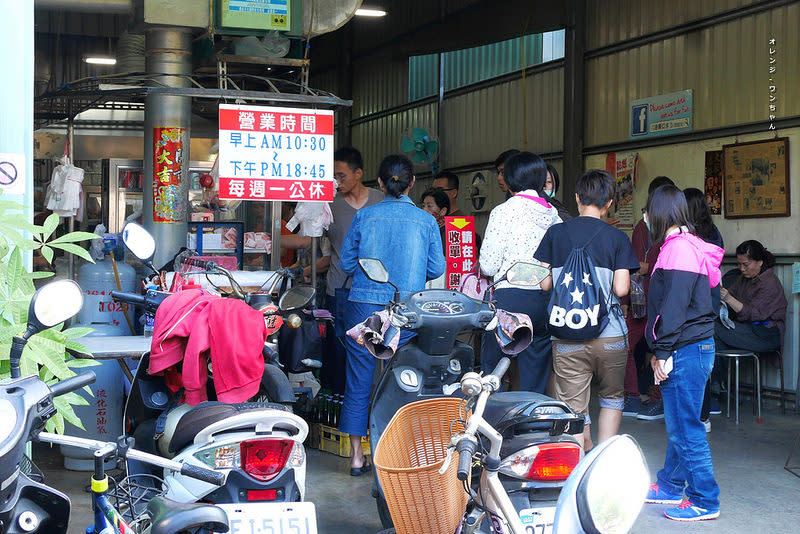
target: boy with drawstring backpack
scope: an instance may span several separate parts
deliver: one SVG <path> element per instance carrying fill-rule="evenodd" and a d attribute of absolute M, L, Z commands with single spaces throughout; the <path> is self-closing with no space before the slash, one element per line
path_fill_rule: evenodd
<path fill-rule="evenodd" d="M 584 415 L 586 422 L 582 438 L 585 451 L 593 448 L 588 411 L 591 381 L 596 377 L 600 406 L 598 442 L 617 434 L 624 404 L 624 379 L 627 357 L 627 328 L 621 311 L 619 298 L 628 294 L 630 285 L 630 274 L 640 268 L 627 234 L 603 221 L 613 201 L 616 181 L 604 170 L 590 170 L 580 177 L 576 185 L 576 199 L 580 216 L 549 228 L 534 256 L 552 269 L 552 276 L 541 284 L 542 289 L 552 291 L 548 312 L 548 326 L 553 336 L 553 361 L 556 397 Z"/>

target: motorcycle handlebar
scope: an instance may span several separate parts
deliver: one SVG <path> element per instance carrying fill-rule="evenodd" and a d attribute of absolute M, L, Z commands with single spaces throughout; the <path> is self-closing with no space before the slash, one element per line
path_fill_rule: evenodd
<path fill-rule="evenodd" d="M 68 379 L 59 382 L 49 387 L 53 398 L 76 390 L 95 382 L 96 376 L 93 371 L 86 371 Z"/>
<path fill-rule="evenodd" d="M 494 369 L 491 374 L 495 376 L 499 379 L 503 379 L 502 378 L 508 369 L 510 364 L 510 359 L 507 357 L 502 357 Z"/>
<path fill-rule="evenodd" d="M 146 303 L 146 298 L 145 296 L 132 293 L 128 293 L 119 291 L 112 291 L 109 293 L 112 299 L 130 304 L 144 306 Z"/>
<path fill-rule="evenodd" d="M 121 443 L 107 442 L 54 433 L 40 432 L 34 438 L 41 442 L 62 445 L 67 445 L 87 450 L 97 451 L 108 447 L 119 457 L 140 461 L 172 471 L 179 472 L 183 475 L 191 477 L 201 481 L 220 486 L 224 485 L 226 481 L 225 473 L 216 471 L 200 466 L 179 462 L 127 447 L 121 448 Z"/>
<path fill-rule="evenodd" d="M 190 257 L 183 261 L 192 266 L 207 270 L 212 269 L 216 267 L 216 263 L 212 261 L 208 261 L 199 259 L 192 257 Z"/>
<path fill-rule="evenodd" d="M 465 481 L 468 479 L 473 456 L 477 450 L 477 442 L 470 439 L 461 439 L 458 443 L 456 449 L 459 455 L 457 471 L 457 478 L 461 481 Z"/>
<path fill-rule="evenodd" d="M 191 464 L 183 463 L 180 472 L 183 475 L 214 485 L 221 486 L 225 484 L 225 477 L 223 473 L 215 471 Z"/>

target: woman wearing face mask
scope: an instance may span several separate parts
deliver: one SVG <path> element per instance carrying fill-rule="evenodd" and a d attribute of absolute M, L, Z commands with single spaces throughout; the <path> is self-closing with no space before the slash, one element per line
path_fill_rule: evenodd
<path fill-rule="evenodd" d="M 520 390 L 544 393 L 551 372 L 552 354 L 551 338 L 546 329 L 548 303 L 551 293 L 542 290 L 540 286 L 522 288 L 514 286 L 502 279 L 510 267 L 519 262 L 538 262 L 534 256 L 548 228 L 553 225 L 561 223 L 557 210 L 543 198 L 547 172 L 545 163 L 539 156 L 529 152 L 522 152 L 511 157 L 505 162 L 504 173 L 505 182 L 513 196 L 492 210 L 480 250 L 480 268 L 482 273 L 498 282 L 494 296 L 498 308 L 514 312 L 527 314 L 533 322 L 534 338 L 530 345 L 518 355 Z M 484 372 L 491 372 L 500 358 L 501 352 L 493 334 L 484 332 L 481 353 L 481 366 Z"/>
<path fill-rule="evenodd" d="M 557 209 L 559 217 L 563 221 L 571 219 L 574 217 L 567 209 L 565 205 L 555 197 L 560 185 L 560 180 L 558 172 L 549 162 L 547 165 L 547 176 L 544 188 L 544 193 L 549 203 Z"/>

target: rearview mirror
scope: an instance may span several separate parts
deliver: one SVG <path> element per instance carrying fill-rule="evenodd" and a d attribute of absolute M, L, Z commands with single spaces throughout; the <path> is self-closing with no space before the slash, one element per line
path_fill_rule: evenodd
<path fill-rule="evenodd" d="M 644 457 L 636 441 L 629 435 L 618 435 L 600 444 L 584 457 L 570 475 L 558 498 L 553 533 L 560 534 L 579 532 L 615 533 L 630 531 L 640 512 L 648 489 L 650 477 Z"/>
<path fill-rule="evenodd" d="M 505 276 L 507 282 L 515 286 L 528 287 L 532 287 L 537 286 L 550 275 L 550 269 L 537 264 L 525 262 L 517 262 L 510 267 Z"/>
<path fill-rule="evenodd" d="M 281 311 L 287 311 L 296 310 L 305 307 L 311 302 L 315 295 L 315 290 L 312 286 L 302 285 L 298 285 L 288 290 L 280 297 L 278 305 Z"/>
<path fill-rule="evenodd" d="M 28 317 L 28 331 L 32 334 L 57 325 L 69 319 L 78 313 L 83 305 L 83 293 L 79 285 L 74 280 L 64 279 L 49 283 L 38 290 L 31 300 Z"/>
<path fill-rule="evenodd" d="M 147 264 L 153 259 L 155 252 L 155 241 L 151 234 L 142 226 L 134 222 L 128 222 L 125 226 L 122 233 L 122 238 L 125 245 L 138 259 Z"/>
<path fill-rule="evenodd" d="M 368 278 L 374 282 L 381 283 L 389 283 L 389 274 L 382 262 L 378 259 L 368 258 L 358 259 L 359 266 Z"/>

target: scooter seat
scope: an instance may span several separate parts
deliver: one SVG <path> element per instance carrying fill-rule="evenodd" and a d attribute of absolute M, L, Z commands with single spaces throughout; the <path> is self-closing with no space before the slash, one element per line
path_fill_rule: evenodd
<path fill-rule="evenodd" d="M 508 391 L 495 393 L 489 396 L 483 416 L 486 421 L 493 425 L 501 422 L 510 416 L 522 412 L 529 411 L 532 406 L 534 407 L 542 402 L 553 401 L 553 399 L 544 395 L 537 393 L 525 391 Z"/>
<path fill-rule="evenodd" d="M 569 434 L 578 434 L 583 431 L 584 421 L 583 416 L 571 410 L 567 404 L 538 393 L 521 392 L 502 392 L 490 396 L 484 412 L 484 419 L 496 429 L 503 437 L 503 444 L 500 457 L 505 457 L 514 452 L 544 439 L 557 441 L 573 439 Z"/>
<path fill-rule="evenodd" d="M 161 439 L 168 442 L 159 444 L 159 449 L 168 451 L 172 456 L 190 444 L 200 431 L 212 424 L 243 412 L 258 410 L 271 409 L 285 411 L 289 411 L 288 407 L 273 403 L 247 403 L 231 404 L 215 401 L 206 401 L 182 414 L 170 436 L 165 432 Z M 287 430 L 294 430 L 294 427 L 287 427 Z"/>
<path fill-rule="evenodd" d="M 202 503 L 181 503 L 162 497 L 155 497 L 150 500 L 147 506 L 147 511 L 151 519 L 152 524 L 150 534 L 173 534 L 187 529 L 201 527 L 209 531 L 223 533 L 228 532 L 229 528 L 227 515 L 224 510 L 216 506 Z"/>

